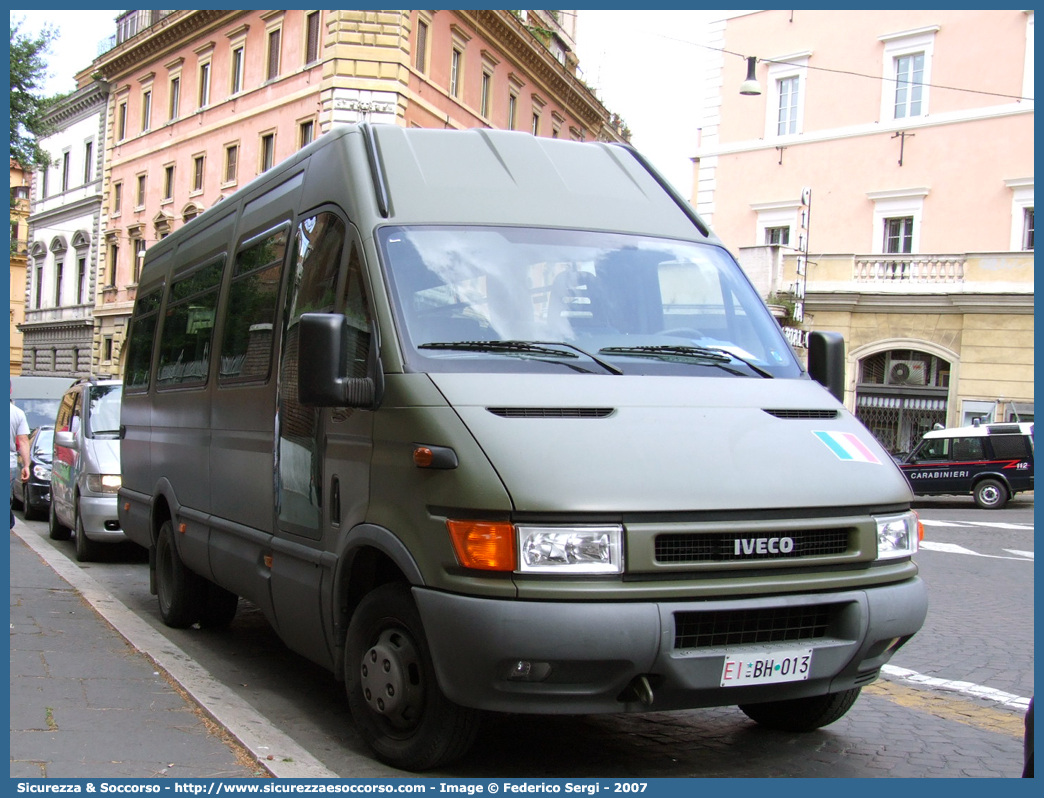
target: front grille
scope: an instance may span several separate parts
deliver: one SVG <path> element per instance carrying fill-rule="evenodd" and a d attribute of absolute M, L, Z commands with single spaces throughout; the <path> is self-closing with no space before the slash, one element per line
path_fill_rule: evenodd
<path fill-rule="evenodd" d="M 843 608 L 844 604 L 827 604 L 813 606 L 711 611 L 703 612 L 675 612 L 675 649 L 688 649 L 811 640 L 825 637 L 830 623 Z"/>
<path fill-rule="evenodd" d="M 674 533 L 657 535 L 654 540 L 656 561 L 660 563 L 695 563 L 784 559 L 843 554 L 849 550 L 850 537 L 854 530 L 850 528 L 834 528 L 830 529 L 766 533 Z M 784 539 L 792 540 L 793 546 L 789 551 L 779 550 Z M 776 539 L 775 552 L 767 551 L 768 543 L 772 539 Z M 764 551 L 758 552 L 758 539 L 766 541 Z"/>
<path fill-rule="evenodd" d="M 488 407 L 488 412 L 503 418 L 559 418 L 582 419 L 593 419 L 609 417 L 613 412 L 613 408 L 595 408 L 577 407 L 569 408 L 511 407 Z"/>

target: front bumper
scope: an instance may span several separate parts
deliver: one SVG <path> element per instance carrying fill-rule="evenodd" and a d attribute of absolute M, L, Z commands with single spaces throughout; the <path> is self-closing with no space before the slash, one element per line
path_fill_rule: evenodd
<path fill-rule="evenodd" d="M 80 516 L 86 535 L 90 540 L 100 542 L 118 542 L 127 539 L 119 523 L 117 510 L 118 502 L 116 495 L 100 497 L 86 496 L 82 494 L 79 498 L 79 508 Z"/>
<path fill-rule="evenodd" d="M 775 596 L 717 601 L 671 602 L 528 602 L 460 596 L 417 587 L 412 591 L 420 611 L 441 688 L 450 700 L 465 706 L 496 711 L 549 714 L 576 714 L 679 709 L 774 701 L 838 692 L 872 682 L 887 659 L 922 626 L 928 608 L 925 584 L 917 577 L 897 584 L 831 593 Z M 692 623 L 709 613 L 745 611 L 752 617 L 782 611 L 796 618 L 807 612 L 830 618 L 822 634 L 814 639 L 790 638 L 782 641 L 684 647 L 685 641 L 676 636 L 680 616 Z M 812 647 L 812 672 L 806 681 L 739 687 L 720 687 L 725 654 L 770 652 Z M 653 687 L 653 703 L 640 703 L 632 683 L 642 675 Z M 521 677 L 516 664 L 530 662 L 529 674 Z"/>

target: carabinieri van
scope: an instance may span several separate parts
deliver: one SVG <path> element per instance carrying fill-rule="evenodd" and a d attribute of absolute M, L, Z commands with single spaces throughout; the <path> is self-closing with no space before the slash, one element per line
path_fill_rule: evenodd
<path fill-rule="evenodd" d="M 356 727 L 380 759 L 404 769 L 426 769 L 465 754 L 484 711 L 590 714 L 736 705 L 762 725 L 811 731 L 839 719 L 926 617 L 926 592 L 913 559 L 920 533 L 909 487 L 894 462 L 835 397 L 843 384 L 843 341 L 831 334 L 813 334 L 808 374 L 732 256 L 672 188 L 629 146 L 561 141 L 505 131 L 437 131 L 362 124 L 333 130 L 148 250 L 137 291 L 124 378 L 120 523 L 131 538 L 147 548 L 162 617 L 169 626 L 229 624 L 241 596 L 261 609 L 287 646 L 343 678 Z"/>

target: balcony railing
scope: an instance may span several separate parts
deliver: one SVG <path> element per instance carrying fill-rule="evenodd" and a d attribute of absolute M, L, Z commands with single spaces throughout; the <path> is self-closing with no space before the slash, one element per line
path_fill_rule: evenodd
<path fill-rule="evenodd" d="M 855 257 L 853 280 L 859 283 L 895 283 L 899 282 L 918 283 L 963 283 L 966 258 L 958 256 L 913 255 L 887 254 L 889 255 L 859 256 Z"/>

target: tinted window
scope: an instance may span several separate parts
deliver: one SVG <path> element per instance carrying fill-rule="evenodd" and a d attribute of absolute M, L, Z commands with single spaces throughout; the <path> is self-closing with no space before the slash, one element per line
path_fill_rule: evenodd
<path fill-rule="evenodd" d="M 160 339 L 160 356 L 157 384 L 162 387 L 205 383 L 208 373 L 216 304 L 224 262 L 218 261 L 197 269 L 172 284 Z"/>
<path fill-rule="evenodd" d="M 239 252 L 236 258 L 225 321 L 221 357 L 220 379 L 265 380 L 269 374 L 277 303 L 289 232 L 284 228 L 255 241 Z"/>
<path fill-rule="evenodd" d="M 155 332 L 159 316 L 159 310 L 162 287 L 138 298 L 135 303 L 130 330 L 128 351 L 125 372 L 125 384 L 128 389 L 147 389 L 150 377 Z"/>
<path fill-rule="evenodd" d="M 1002 459 L 1009 459 L 1024 458 L 1030 454 L 1030 449 L 1028 440 L 1025 436 L 1019 435 L 1002 435 L 998 436 L 991 436 L 990 439 L 996 457 Z"/>

